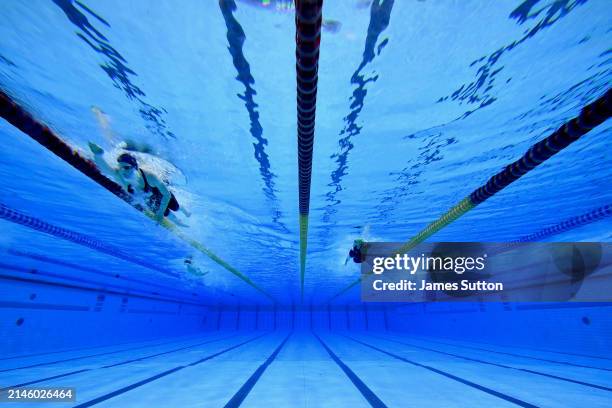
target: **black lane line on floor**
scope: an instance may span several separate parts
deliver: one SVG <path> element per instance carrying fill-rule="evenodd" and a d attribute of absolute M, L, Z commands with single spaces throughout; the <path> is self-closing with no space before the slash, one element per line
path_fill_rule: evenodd
<path fill-rule="evenodd" d="M 472 346 L 462 345 L 453 344 L 439 341 L 431 340 L 423 340 L 455 347 L 472 349 L 482 351 L 511 356 L 516 357 L 529 359 L 571 366 L 591 369 L 607 371 L 612 371 L 612 369 L 610 368 L 595 367 L 591 366 L 573 363 L 530 356 L 506 352 L 498 351 L 482 348 Z"/>
<path fill-rule="evenodd" d="M 399 360 L 421 368 L 423 368 L 451 379 L 489 394 L 526 408 L 539 408 L 539 407 L 497 391 L 454 375 L 438 369 L 422 364 L 416 362 L 386 351 L 375 346 L 363 342 L 348 336 L 345 336 L 353 341 L 392 357 Z"/>
<path fill-rule="evenodd" d="M 603 390 L 606 391 L 612 391 L 612 388 L 607 387 L 568 378 L 523 368 L 515 367 L 469 357 L 447 352 L 445 352 L 396 340 L 387 338 L 381 336 L 369 335 L 372 337 L 378 338 L 383 340 L 408 346 L 414 348 L 428 351 L 440 354 L 454 357 L 465 360 L 498 367 L 502 368 L 515 370 L 551 378 L 569 382 Z"/>
<path fill-rule="evenodd" d="M 131 363 L 134 362 L 156 357 L 163 355 L 169 354 L 180 351 L 207 344 L 223 340 L 227 340 L 237 336 L 237 334 L 232 334 L 232 335 L 203 342 L 197 344 L 184 347 L 164 352 L 158 353 L 151 355 L 139 358 L 137 358 L 113 364 L 104 366 L 101 368 L 110 368 Z"/>
<path fill-rule="evenodd" d="M 159 343 L 159 344 L 139 346 L 135 347 L 101 353 L 83 356 L 72 357 L 70 358 L 48 362 L 44 362 L 30 365 L 5 369 L 0 369 L 0 373 L 3 372 L 15 371 L 20 369 L 24 369 L 38 367 L 66 362 L 73 361 L 86 358 L 95 357 L 106 355 L 114 354 L 126 351 L 136 350 L 143 349 L 149 347 L 159 346 L 177 342 L 181 341 L 183 340 L 171 340 L 173 341 Z"/>
<path fill-rule="evenodd" d="M 0 392 L 6 391 L 8 389 L 27 386 L 33 384 L 51 380 L 77 374 L 84 372 L 90 371 L 93 369 L 81 369 L 48 377 L 36 380 L 26 382 L 6 387 L 0 388 Z"/>
<path fill-rule="evenodd" d="M 291 331 L 287 336 L 262 365 L 260 365 L 257 369 L 227 403 L 224 407 L 227 408 L 236 408 L 240 406 L 250 392 L 261 377 L 269 365 L 273 362 L 292 334 Z"/>
<path fill-rule="evenodd" d="M 255 341 L 269 333 L 265 333 L 230 347 L 186 365 L 178 366 L 153 376 L 103 395 L 94 399 L 75 406 L 72 408 L 83 408 L 95 405 L 99 403 L 132 390 L 183 369 L 194 366 L 240 347 L 246 344 Z"/>
<path fill-rule="evenodd" d="M 209 340 L 195 344 L 164 352 L 154 354 L 113 364 L 94 368 L 88 368 L 65 373 L 23 383 L 14 385 L 10 387 L 0 388 L 0 391 L 10 388 L 22 387 L 54 379 L 66 377 L 74 374 L 101 369 L 109 368 L 130 363 L 132 362 L 145 360 L 151 358 L 172 353 L 215 342 L 217 341 L 226 340 L 236 336 L 237 335 L 232 335 L 226 337 Z"/>
<path fill-rule="evenodd" d="M 601 356 L 597 356 L 585 354 L 568 352 L 550 350 L 530 347 L 524 347 L 501 345 L 497 345 L 501 347 L 532 351 L 547 352 L 545 353 L 560 354 L 593 359 L 612 360 L 612 358 Z M 483 342 L 479 342 L 479 344 L 491 345 L 495 346 L 495 344 Z M 425 337 L 423 341 L 431 341 Z M 440 342 L 441 344 L 445 343 Z"/>
<path fill-rule="evenodd" d="M 317 334 L 313 333 L 313 334 L 325 349 L 336 364 L 338 365 L 359 391 L 362 395 L 370 404 L 374 408 L 385 408 L 387 407 L 365 383 L 345 364 L 341 360 L 322 340 Z"/>

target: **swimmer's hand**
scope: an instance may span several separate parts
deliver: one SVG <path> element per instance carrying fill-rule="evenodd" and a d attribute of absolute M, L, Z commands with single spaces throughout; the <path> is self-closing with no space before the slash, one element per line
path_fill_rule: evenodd
<path fill-rule="evenodd" d="M 88 145 L 90 149 L 94 154 L 95 155 L 99 155 L 104 153 L 103 149 L 101 147 L 96 144 L 92 142 L 88 142 Z"/>

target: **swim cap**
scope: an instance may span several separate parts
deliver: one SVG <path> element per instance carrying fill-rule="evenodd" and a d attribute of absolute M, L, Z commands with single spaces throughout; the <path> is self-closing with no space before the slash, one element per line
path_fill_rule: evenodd
<path fill-rule="evenodd" d="M 135 168 L 139 166 L 135 157 L 127 153 L 123 153 L 117 158 L 117 162 L 122 163 L 128 164 Z"/>

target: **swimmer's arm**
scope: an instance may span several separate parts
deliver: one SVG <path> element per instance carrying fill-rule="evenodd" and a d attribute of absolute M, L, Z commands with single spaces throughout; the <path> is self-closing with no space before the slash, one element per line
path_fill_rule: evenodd
<path fill-rule="evenodd" d="M 123 184 L 123 180 L 120 180 L 118 177 L 117 171 L 110 166 L 104 158 L 104 150 L 94 143 L 89 142 L 89 146 L 94 156 L 94 161 L 98 169 L 104 174 L 112 175 L 116 180 Z"/>

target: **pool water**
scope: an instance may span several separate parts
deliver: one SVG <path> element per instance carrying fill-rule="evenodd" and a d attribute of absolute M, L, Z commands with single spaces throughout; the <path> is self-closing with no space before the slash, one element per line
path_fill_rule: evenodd
<path fill-rule="evenodd" d="M 141 167 L 165 181 L 186 213 L 176 212 L 177 226 L 168 229 L 143 215 L 4 119 L 0 123 L 0 387 L 75 387 L 77 400 L 53 406 L 130 406 L 479 407 L 606 407 L 612 405 L 612 303 L 367 303 L 360 300 L 359 286 L 348 288 L 361 272 L 346 256 L 354 240 L 405 242 L 610 89 L 612 9 L 608 0 L 425 1 L 375 0 L 324 1 L 318 77 L 316 120 L 305 270 L 300 271 L 300 233 L 296 123 L 295 12 L 292 0 L 156 1 L 33 0 L 0 2 L 0 90 L 38 122 L 48 127 L 83 158 L 94 158 L 88 143 L 100 145 L 109 164 L 126 151 L 136 156 Z M 428 239 L 437 242 L 507 242 L 511 241 L 612 242 L 612 162 L 609 120 Z"/>

